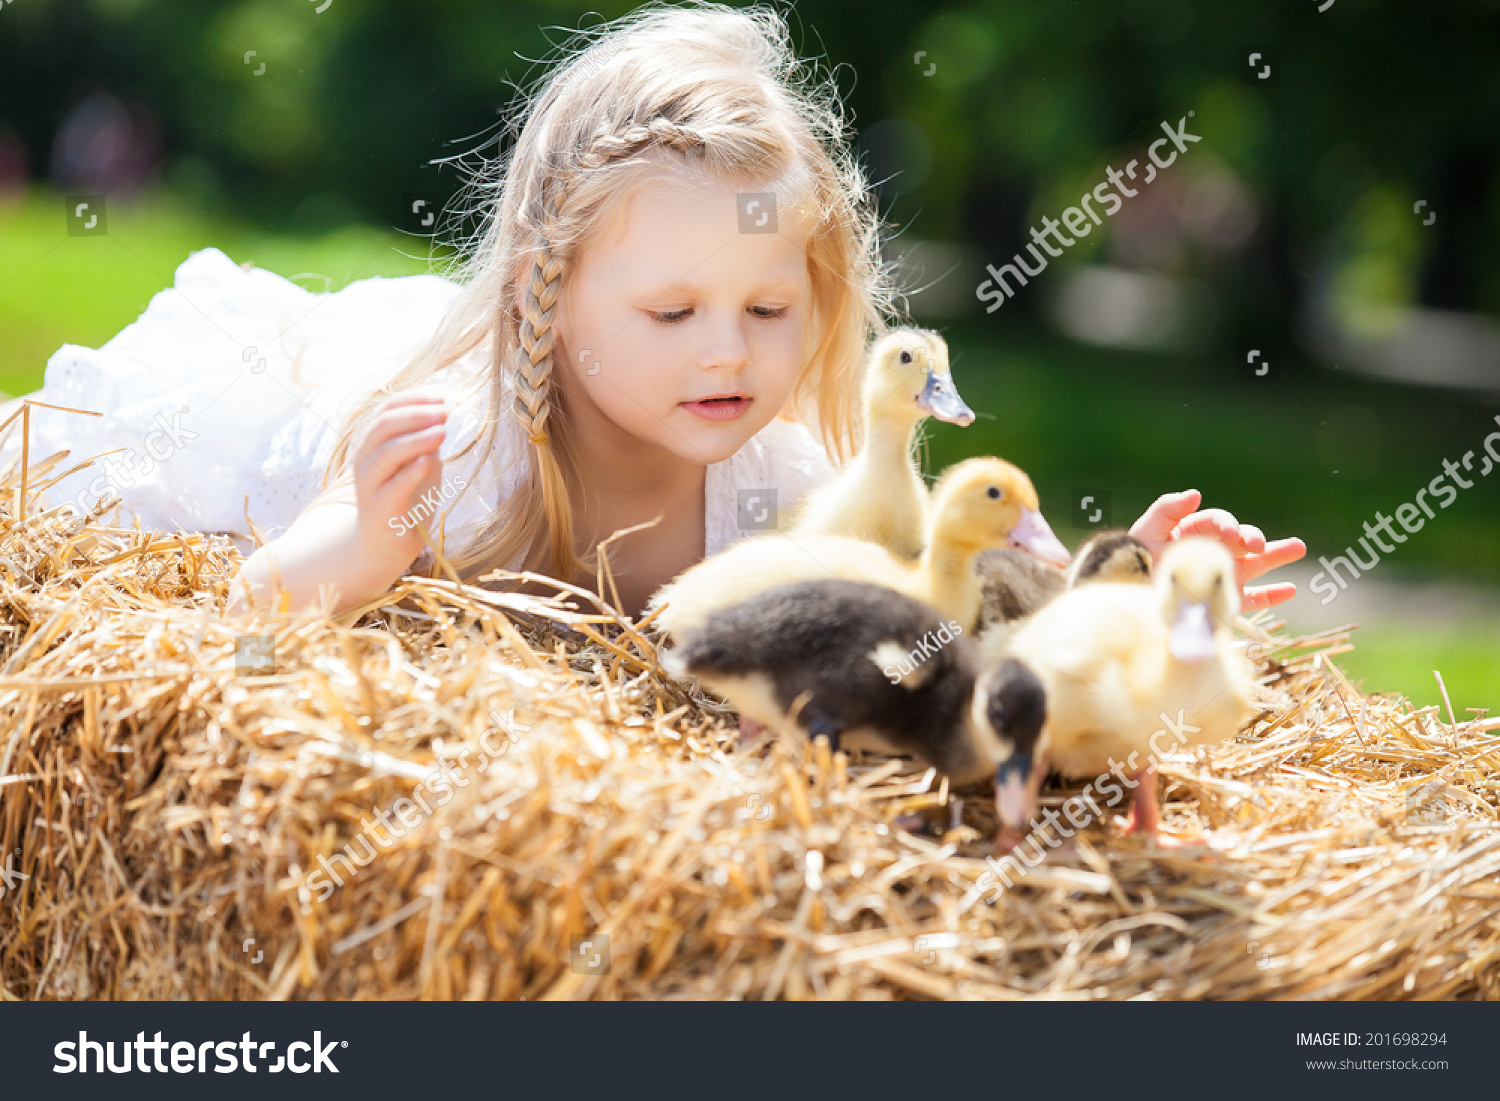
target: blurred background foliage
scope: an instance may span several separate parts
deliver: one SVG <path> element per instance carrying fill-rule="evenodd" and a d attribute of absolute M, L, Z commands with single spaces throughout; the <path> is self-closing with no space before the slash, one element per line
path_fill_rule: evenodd
<path fill-rule="evenodd" d="M 1378 510 L 1388 514 L 1496 428 L 1500 383 L 1500 0 L 1318 0 L 1248 5 L 1189 0 L 993 0 L 927 4 L 806 0 L 787 10 L 798 52 L 830 67 L 854 115 L 861 157 L 878 189 L 914 318 L 948 335 L 960 389 L 983 417 L 973 428 L 931 432 L 929 467 L 988 450 L 1031 469 L 1060 534 L 1073 543 L 1084 533 L 1068 523 L 1080 489 L 1109 492 L 1115 523 L 1126 524 L 1160 491 L 1191 485 L 1275 535 L 1302 534 L 1316 557 L 1342 553 Z M 63 342 L 97 346 L 135 318 L 190 251 L 210 245 L 321 290 L 366 277 L 426 271 L 433 242 L 412 219 L 413 203 L 448 204 L 461 180 L 448 158 L 484 145 L 568 31 L 629 10 L 553 0 L 11 0 L 0 9 L 0 383 L 11 394 L 38 388 L 47 359 Z M 1376 686 L 1434 699 L 1430 668 L 1442 659 L 1463 705 L 1500 704 L 1500 475 L 1478 483 L 1379 566 L 1380 585 L 1442 583 L 1454 612 L 1392 611 L 1357 585 L 1329 608 L 1297 610 L 1298 627 L 1356 618 L 1371 622 L 1349 663 Z M 989 314 L 976 290 L 1029 241 L 1029 229 L 1061 214 L 1181 119 L 1202 139 L 1095 231 Z M 107 194 L 109 235 L 69 237 L 63 196 Z M 1258 378 L 1246 363 L 1253 349 L 1270 370 Z"/>

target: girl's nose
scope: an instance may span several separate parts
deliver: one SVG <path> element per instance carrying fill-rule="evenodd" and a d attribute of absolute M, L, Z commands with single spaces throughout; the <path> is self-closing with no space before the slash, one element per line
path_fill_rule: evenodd
<path fill-rule="evenodd" d="M 750 355 L 750 346 L 745 329 L 748 319 L 742 316 L 720 317 L 712 320 L 706 343 L 700 356 L 700 366 L 706 369 L 730 368 L 737 369 L 746 365 Z"/>

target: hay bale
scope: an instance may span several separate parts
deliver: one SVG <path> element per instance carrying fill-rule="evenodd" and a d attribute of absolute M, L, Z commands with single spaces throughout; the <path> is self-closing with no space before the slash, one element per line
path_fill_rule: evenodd
<path fill-rule="evenodd" d="M 906 832 L 896 819 L 915 808 L 946 824 L 956 796 L 934 775 L 900 760 L 853 763 L 819 745 L 783 741 L 764 756 L 741 750 L 726 706 L 671 682 L 656 663 L 656 638 L 572 590 L 547 599 L 409 577 L 350 628 L 320 616 L 226 624 L 219 615 L 240 556 L 222 535 L 145 533 L 53 508 L 16 520 L 14 471 L 0 506 L 0 866 L 10 869 L 0 904 L 0 991 L 9 998 L 1491 998 L 1500 995 L 1500 747 L 1493 720 L 1464 722 L 1354 689 L 1329 658 L 1348 647 L 1348 631 L 1288 639 L 1266 615 L 1248 622 L 1262 709 L 1235 742 L 1172 757 L 1162 767 L 1164 820 L 1174 832 L 1211 834 L 1215 846 L 1199 852 L 1156 851 L 1096 824 L 1008 889 L 985 888 L 993 814 L 981 787 L 962 803 L 961 821 L 938 838 Z M 252 639 L 274 632 L 273 664 Z"/>

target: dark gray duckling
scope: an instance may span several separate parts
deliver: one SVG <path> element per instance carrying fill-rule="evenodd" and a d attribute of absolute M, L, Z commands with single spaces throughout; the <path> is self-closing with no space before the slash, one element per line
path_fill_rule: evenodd
<path fill-rule="evenodd" d="M 1028 759 L 1046 717 L 1045 694 L 1040 680 L 1015 660 L 981 668 L 977 648 L 958 626 L 923 603 L 882 586 L 838 579 L 817 579 L 779 586 L 715 613 L 662 659 L 674 676 L 691 676 L 739 706 L 742 715 L 771 726 L 792 716 L 810 736 L 827 735 L 834 747 L 916 755 L 960 785 L 994 775 L 1006 764 Z"/>
<path fill-rule="evenodd" d="M 1150 582 L 1152 557 L 1144 544 L 1124 530 L 1111 529 L 1094 533 L 1080 547 L 1066 570 L 1010 548 L 985 550 L 977 557 L 975 568 L 982 580 L 981 630 L 996 623 L 1010 622 L 1030 616 L 1068 588 L 1095 581 L 1128 582 L 1133 581 Z"/>
<path fill-rule="evenodd" d="M 1065 570 L 1013 548 L 983 550 L 976 558 L 975 569 L 982 581 L 981 626 L 1027 617 L 1067 588 L 1067 574 Z"/>

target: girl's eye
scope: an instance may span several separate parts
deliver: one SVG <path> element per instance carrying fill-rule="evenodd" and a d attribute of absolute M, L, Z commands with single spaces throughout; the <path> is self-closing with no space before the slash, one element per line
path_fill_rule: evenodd
<path fill-rule="evenodd" d="M 757 306 L 751 308 L 752 315 L 762 320 L 773 320 L 787 317 L 788 307 L 769 307 Z M 691 308 L 686 308 L 681 310 L 665 312 L 652 312 L 652 317 L 660 323 L 669 324 L 680 322 L 693 312 Z"/>

